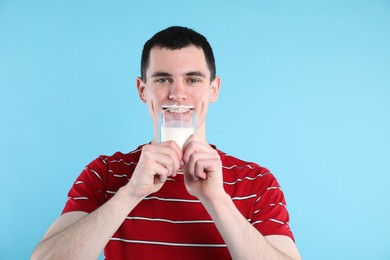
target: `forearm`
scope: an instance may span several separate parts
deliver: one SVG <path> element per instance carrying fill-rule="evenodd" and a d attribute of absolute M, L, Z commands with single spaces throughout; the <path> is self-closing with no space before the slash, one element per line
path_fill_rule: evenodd
<path fill-rule="evenodd" d="M 231 199 L 228 194 L 224 194 L 217 201 L 213 202 L 204 200 L 203 204 L 213 219 L 215 224 L 226 244 L 233 259 L 292 259 L 287 255 L 280 251 L 267 241 L 267 239 L 250 224 L 242 215 L 238 210 Z"/>
<path fill-rule="evenodd" d="M 100 254 L 109 240 L 122 223 L 130 211 L 139 203 L 140 199 L 130 195 L 122 188 L 117 193 L 117 194 L 106 203 L 92 213 L 87 215 L 72 225 L 58 233 L 45 238 L 39 243 L 32 256 L 32 259 L 97 259 Z"/>

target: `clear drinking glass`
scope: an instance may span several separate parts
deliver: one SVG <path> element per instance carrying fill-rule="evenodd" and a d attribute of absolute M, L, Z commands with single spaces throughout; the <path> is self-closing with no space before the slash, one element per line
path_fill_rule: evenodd
<path fill-rule="evenodd" d="M 187 140 L 192 134 L 196 134 L 197 126 L 196 118 L 195 114 L 194 107 L 190 106 L 176 105 L 169 106 L 162 106 L 162 109 L 160 121 L 160 141 L 163 142 L 170 140 L 175 141 L 182 150 L 184 144 Z"/>

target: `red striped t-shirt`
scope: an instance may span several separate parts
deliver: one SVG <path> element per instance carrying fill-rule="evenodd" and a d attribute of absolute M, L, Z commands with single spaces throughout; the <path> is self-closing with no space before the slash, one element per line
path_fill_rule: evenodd
<path fill-rule="evenodd" d="M 225 243 L 219 233 L 210 216 L 198 199 L 187 192 L 184 184 L 183 175 L 178 175 L 174 178 L 169 178 L 159 191 L 148 196 L 136 206 L 110 240 L 105 249 L 105 259 L 227 259 L 231 258 Z M 221 158 L 223 167 L 223 178 L 225 191 L 230 195 L 235 205 L 245 218 L 263 235 L 285 235 L 294 239 L 289 226 L 289 217 L 283 193 L 276 179 L 269 170 L 254 163 L 246 162 L 217 150 Z M 111 156 L 101 156 L 89 164 L 82 172 L 73 185 L 69 193 L 69 197 L 63 212 L 80 211 L 91 213 L 116 194 L 118 189 L 126 184 L 131 177 L 141 154 L 142 145 L 135 150 L 126 154 L 118 152 Z"/>

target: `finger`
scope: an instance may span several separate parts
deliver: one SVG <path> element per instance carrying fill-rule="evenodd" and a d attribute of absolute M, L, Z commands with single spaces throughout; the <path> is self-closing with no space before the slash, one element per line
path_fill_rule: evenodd
<path fill-rule="evenodd" d="M 214 153 L 192 153 L 189 160 L 186 166 L 186 172 L 195 180 L 199 179 L 197 178 L 206 179 L 207 177 L 207 172 L 210 170 L 206 169 L 210 167 L 210 165 L 206 163 L 211 159 L 217 160 L 221 160 L 218 154 Z"/>
<path fill-rule="evenodd" d="M 176 175 L 176 171 L 184 164 L 182 160 L 183 154 L 182 150 L 180 148 L 175 141 L 168 141 L 160 144 L 166 149 L 163 152 L 168 155 L 173 157 L 172 158 L 174 163 L 174 167 L 175 171 L 174 170 L 174 175 Z M 173 149 L 174 153 L 172 155 L 172 151 Z"/>
<path fill-rule="evenodd" d="M 192 142 L 196 141 L 194 142 L 199 142 L 199 138 L 194 134 L 192 134 L 185 142 L 183 145 L 183 151 L 185 150 L 188 144 L 188 143 Z"/>
<path fill-rule="evenodd" d="M 195 167 L 194 174 L 196 178 L 205 179 L 210 177 L 209 173 L 214 172 L 216 171 L 219 164 L 219 159 L 215 158 L 206 158 L 208 159 L 199 160 L 196 162 Z"/>
<path fill-rule="evenodd" d="M 183 152 L 175 141 L 171 140 L 169 141 L 167 141 L 159 144 L 163 147 L 166 147 L 170 149 L 173 149 L 177 156 L 181 161 Z"/>
<path fill-rule="evenodd" d="M 212 153 L 216 152 L 212 147 L 207 144 L 194 140 L 192 140 L 188 142 L 185 148 L 184 150 L 183 148 L 183 160 L 186 165 L 189 161 L 192 154 L 197 153 Z"/>
<path fill-rule="evenodd" d="M 160 183 L 164 183 L 166 181 L 169 174 L 169 170 L 165 167 L 158 163 L 156 163 L 155 168 L 156 172 L 155 170 L 154 180 L 154 184 Z"/>
<path fill-rule="evenodd" d="M 178 165 L 177 161 L 175 164 L 173 157 L 162 154 L 157 154 L 159 155 L 155 155 L 154 158 L 155 162 L 160 165 L 167 169 L 167 175 L 170 176 L 174 174 L 174 173 L 178 168 L 177 164 Z"/>
<path fill-rule="evenodd" d="M 177 147 L 177 145 L 173 143 L 171 144 L 167 143 L 165 144 L 151 145 L 145 149 L 145 156 L 146 156 L 167 168 L 169 171 L 169 175 L 175 175 L 180 166 L 180 161 L 176 151 L 175 146 Z"/>
<path fill-rule="evenodd" d="M 132 183 L 135 191 L 142 196 L 147 195 L 158 190 L 157 184 L 161 184 L 165 182 L 167 177 L 168 171 L 167 169 L 155 161 L 149 158 L 145 158 L 142 162 L 138 164 L 136 169 L 129 183 Z"/>

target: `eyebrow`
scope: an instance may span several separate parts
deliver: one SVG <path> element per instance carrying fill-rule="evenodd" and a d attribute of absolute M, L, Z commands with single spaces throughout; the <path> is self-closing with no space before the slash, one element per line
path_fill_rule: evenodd
<path fill-rule="evenodd" d="M 199 71 L 193 71 L 186 73 L 186 76 L 196 76 L 206 78 L 206 75 L 203 73 Z"/>
<path fill-rule="evenodd" d="M 167 72 L 157 71 L 151 75 L 152 78 L 159 77 L 172 77 L 173 75 Z M 187 76 L 196 76 L 206 78 L 206 75 L 203 73 L 199 71 L 191 71 L 184 74 Z"/>
<path fill-rule="evenodd" d="M 154 73 L 150 76 L 153 77 L 172 77 L 172 74 L 165 72 L 160 72 L 158 71 Z"/>

